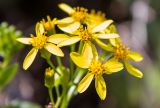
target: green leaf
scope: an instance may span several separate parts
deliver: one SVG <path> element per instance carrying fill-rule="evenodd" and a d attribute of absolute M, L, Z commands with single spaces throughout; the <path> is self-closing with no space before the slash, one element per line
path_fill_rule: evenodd
<path fill-rule="evenodd" d="M 16 63 L 12 65 L 7 68 L 1 69 L 0 72 L 0 89 L 2 89 L 13 79 L 17 72 L 18 66 L 18 64 Z"/>

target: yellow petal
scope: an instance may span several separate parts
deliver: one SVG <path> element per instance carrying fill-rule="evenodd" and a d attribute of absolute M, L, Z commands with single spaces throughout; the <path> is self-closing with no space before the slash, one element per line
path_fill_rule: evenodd
<path fill-rule="evenodd" d="M 109 38 L 109 42 L 114 46 L 116 46 L 116 39 L 115 38 L 111 38 L 110 40 Z"/>
<path fill-rule="evenodd" d="M 38 49 L 32 48 L 31 50 L 27 55 L 24 60 L 23 65 L 23 69 L 25 69 L 25 70 L 29 68 L 29 67 L 33 62 L 38 52 Z"/>
<path fill-rule="evenodd" d="M 141 78 L 143 77 L 143 73 L 139 70 L 131 65 L 129 62 L 125 61 L 125 65 L 128 72 L 132 75 L 136 77 Z"/>
<path fill-rule="evenodd" d="M 78 66 L 82 68 L 88 68 L 90 66 L 92 59 L 91 59 L 84 57 L 83 57 L 79 54 L 75 52 L 71 52 L 70 55 L 71 58 L 74 63 Z"/>
<path fill-rule="evenodd" d="M 32 38 L 18 38 L 16 39 L 19 43 L 20 42 L 24 44 L 31 44 L 32 40 Z"/>
<path fill-rule="evenodd" d="M 104 73 L 109 74 L 116 72 L 117 72 L 123 69 L 123 64 L 114 59 L 111 59 L 107 61 L 102 65 L 105 67 L 106 72 Z"/>
<path fill-rule="evenodd" d="M 130 52 L 128 56 L 129 56 L 129 58 L 137 62 L 144 60 L 143 59 L 142 55 L 139 54 L 135 52 Z"/>
<path fill-rule="evenodd" d="M 55 34 L 50 36 L 49 36 L 47 41 L 55 44 L 61 43 L 60 42 L 65 40 L 69 38 L 70 37 L 64 34 Z"/>
<path fill-rule="evenodd" d="M 98 60 L 98 52 L 95 45 L 91 43 L 92 50 L 93 56 L 94 59 Z"/>
<path fill-rule="evenodd" d="M 75 12 L 75 10 L 71 7 L 68 5 L 64 3 L 62 3 L 58 5 L 60 9 L 61 9 L 65 12 L 69 14 L 71 14 Z"/>
<path fill-rule="evenodd" d="M 47 43 L 44 47 L 46 50 L 55 55 L 63 57 L 64 55 L 64 54 L 61 49 L 57 46 L 51 43 Z"/>
<path fill-rule="evenodd" d="M 95 39 L 96 43 L 103 49 L 107 51 L 109 51 L 113 52 L 114 48 L 113 47 L 108 45 L 104 43 L 98 39 Z"/>
<path fill-rule="evenodd" d="M 80 26 L 80 22 L 73 22 L 75 23 L 67 24 L 62 24 L 58 25 L 59 29 L 60 29 L 65 32 L 72 34 L 74 33 L 72 32 L 75 32 Z"/>
<path fill-rule="evenodd" d="M 106 93 L 107 91 L 105 82 L 102 76 L 96 76 L 95 79 L 95 86 L 97 93 L 101 99 L 102 100 L 104 100 L 106 97 Z"/>
<path fill-rule="evenodd" d="M 94 74 L 90 73 L 88 73 L 80 82 L 78 85 L 77 91 L 80 93 L 83 93 L 89 86 L 94 76 Z"/>
<path fill-rule="evenodd" d="M 71 17 L 66 17 L 68 18 L 64 18 L 57 21 L 57 24 L 66 24 L 71 23 L 75 20 Z"/>
<path fill-rule="evenodd" d="M 111 34 L 95 34 L 95 37 L 101 39 L 108 39 L 121 37 L 117 34 L 113 34 L 115 33 Z"/>
<path fill-rule="evenodd" d="M 63 46 L 67 46 L 78 42 L 78 40 L 79 42 L 81 38 L 78 36 L 73 36 L 75 37 L 71 37 L 63 41 L 60 42 L 60 44 L 59 42 L 57 46 L 62 47 Z"/>
<path fill-rule="evenodd" d="M 113 21 L 114 20 L 108 20 L 106 21 L 105 21 L 100 24 L 94 28 L 93 27 L 92 32 L 98 32 L 103 30 L 107 28 Z"/>
<path fill-rule="evenodd" d="M 36 26 L 36 33 L 37 37 L 39 35 L 41 35 L 45 32 L 43 24 L 39 23 L 37 23 Z"/>
<path fill-rule="evenodd" d="M 84 57 L 84 58 L 92 60 L 93 56 L 92 50 L 91 43 L 87 42 L 85 42 L 82 50 L 82 57 Z"/>

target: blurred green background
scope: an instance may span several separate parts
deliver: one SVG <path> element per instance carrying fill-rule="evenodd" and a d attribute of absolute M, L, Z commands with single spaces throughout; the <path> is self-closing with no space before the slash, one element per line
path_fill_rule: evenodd
<path fill-rule="evenodd" d="M 86 92 L 80 95 L 75 96 L 70 103 L 69 108 L 160 108 L 160 40 L 160 0 L 31 0 L 33 1 L 25 0 L 0 0 L 0 24 L 1 22 L 0 31 L 0 65 L 4 63 L 6 56 L 9 56 L 6 67 L 0 67 L 0 108 L 4 108 L 4 105 L 7 105 L 6 108 L 12 108 L 11 106 L 15 106 L 13 108 L 32 108 L 30 107 L 37 108 L 43 107 L 50 102 L 49 101 L 47 90 L 44 86 L 44 70 L 47 66 L 45 61 L 39 56 L 38 57 L 30 68 L 26 72 L 22 68 L 22 64 L 23 60 L 30 48 L 31 47 L 26 46 L 24 47 L 14 41 L 7 44 L 2 40 L 2 36 L 6 41 L 10 41 L 11 38 L 16 38 L 22 36 L 29 36 L 29 34 L 34 33 L 34 27 L 37 21 L 39 21 L 49 15 L 53 18 L 55 17 L 62 18 L 67 15 L 57 7 L 57 4 L 63 2 L 68 4 L 72 6 L 82 6 L 88 8 L 89 10 L 92 9 L 106 13 L 106 17 L 113 19 L 116 23 L 118 31 L 120 34 L 124 43 L 128 44 L 133 50 L 139 52 L 144 56 L 144 60 L 140 63 L 134 65 L 141 69 L 145 76 L 141 79 L 135 78 L 127 73 L 125 70 L 116 74 L 106 76 L 106 80 L 108 91 L 107 98 L 105 101 L 101 101 L 98 97 L 94 88 L 94 82 L 92 85 Z M 10 71 L 6 76 L 2 75 L 8 68 Z M 5 85 L 2 85 L 2 81 L 6 80 L 5 81 Z M 63 49 L 67 53 L 67 49 Z M 20 63 L 18 68 L 17 63 Z M 5 30 L 2 29 L 6 26 Z M 68 63 L 65 60 L 64 63 Z M 5 21 L 9 24 L 3 22 Z"/>

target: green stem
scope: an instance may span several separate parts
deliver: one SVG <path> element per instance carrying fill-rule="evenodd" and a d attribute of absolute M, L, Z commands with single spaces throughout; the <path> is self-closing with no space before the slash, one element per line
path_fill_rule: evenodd
<path fill-rule="evenodd" d="M 56 87 L 57 99 L 56 103 L 55 108 L 59 108 L 59 106 L 61 102 L 62 96 L 60 96 L 60 93 L 58 88 Z"/>
<path fill-rule="evenodd" d="M 72 60 L 70 58 L 70 78 L 71 80 L 73 75 L 74 69 L 74 64 Z M 70 48 L 71 52 L 73 52 L 75 51 L 75 44 L 73 46 L 72 44 Z"/>
<path fill-rule="evenodd" d="M 78 68 L 76 71 L 73 81 L 73 83 L 69 89 L 67 95 L 67 100 L 69 103 L 70 100 L 76 92 L 77 84 L 79 83 L 86 71 L 84 69 Z"/>
<path fill-rule="evenodd" d="M 56 55 L 56 59 L 59 66 L 62 67 L 63 66 L 62 63 L 61 58 L 57 56 Z"/>
<path fill-rule="evenodd" d="M 46 59 L 47 62 L 55 71 L 55 67 L 53 63 L 52 63 L 50 59 Z"/>
<path fill-rule="evenodd" d="M 80 41 L 78 52 L 79 53 L 81 53 L 82 49 L 84 44 L 83 41 Z"/>
<path fill-rule="evenodd" d="M 54 100 L 52 92 L 52 87 L 49 87 L 48 90 L 51 102 L 52 102 L 53 106 L 53 108 L 54 108 Z"/>

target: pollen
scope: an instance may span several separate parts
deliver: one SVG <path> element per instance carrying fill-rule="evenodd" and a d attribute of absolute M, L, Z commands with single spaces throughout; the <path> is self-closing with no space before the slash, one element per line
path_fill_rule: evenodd
<path fill-rule="evenodd" d="M 94 60 L 91 64 L 89 68 L 89 71 L 93 73 L 95 75 L 102 75 L 104 70 L 104 67 L 100 61 L 96 60 Z"/>
<path fill-rule="evenodd" d="M 77 31 L 79 31 L 79 35 L 83 41 L 91 41 L 92 40 L 92 36 L 88 29 L 86 28 L 81 28 Z"/>
<path fill-rule="evenodd" d="M 87 12 L 88 10 L 82 7 L 78 7 L 74 8 L 75 12 L 71 15 L 76 21 L 80 21 L 80 22 L 85 20 L 86 16 L 87 16 Z"/>
<path fill-rule="evenodd" d="M 35 37 L 32 35 L 31 36 L 33 40 L 32 45 L 32 46 L 38 49 L 42 49 L 47 42 L 47 37 L 43 35 L 42 35 Z"/>
<path fill-rule="evenodd" d="M 128 57 L 129 51 L 129 47 L 125 45 L 120 44 L 118 45 L 117 45 L 114 52 L 114 57 L 115 55 L 116 59 L 122 60 L 126 60 Z"/>

